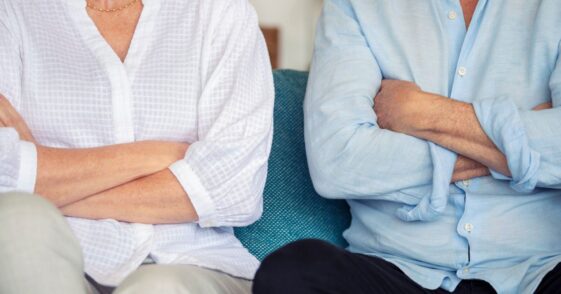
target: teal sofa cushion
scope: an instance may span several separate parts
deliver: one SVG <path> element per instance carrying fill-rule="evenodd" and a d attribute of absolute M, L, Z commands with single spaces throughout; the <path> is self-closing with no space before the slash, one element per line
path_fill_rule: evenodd
<path fill-rule="evenodd" d="M 235 232 L 237 236 L 246 247 L 260 260 L 273 251 L 292 241 L 307 238 L 315 238 L 325 240 L 339 246 L 343 247 L 347 245 L 341 234 L 350 225 L 350 217 L 348 205 L 343 201 L 328 200 L 320 197 L 314 190 L 309 174 L 305 151 L 303 128 L 303 102 L 305 94 L 308 74 L 304 72 L 282 70 L 274 72 L 276 98 L 274 116 L 274 136 L 269 165 L 268 177 L 264 193 L 264 210 L 262 218 L 251 226 L 243 228 L 237 228 Z"/>

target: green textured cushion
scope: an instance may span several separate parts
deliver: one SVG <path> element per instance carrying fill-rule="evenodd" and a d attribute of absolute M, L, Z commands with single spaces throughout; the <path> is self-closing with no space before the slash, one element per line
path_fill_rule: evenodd
<path fill-rule="evenodd" d="M 303 128 L 303 105 L 308 75 L 304 72 L 281 70 L 274 73 L 276 96 L 274 118 L 274 136 L 269 166 L 268 177 L 264 193 L 264 212 L 262 218 L 257 222 L 249 227 L 236 229 L 236 235 L 249 250 L 261 260 L 267 255 L 278 248 L 290 242 L 305 238 L 316 238 L 325 240 L 340 246 L 347 246 L 346 241 L 342 237 L 342 231 L 349 226 L 350 220 L 349 208 L 346 202 L 322 199 L 315 191 L 309 175 L 305 151 Z"/>

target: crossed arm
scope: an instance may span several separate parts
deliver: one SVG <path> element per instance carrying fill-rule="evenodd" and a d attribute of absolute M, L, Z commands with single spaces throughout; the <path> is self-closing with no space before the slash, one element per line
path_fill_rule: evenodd
<path fill-rule="evenodd" d="M 91 219 L 113 219 L 135 223 L 158 224 L 168 224 L 193 222 L 198 219 L 197 213 L 185 192 L 169 169 L 165 169 L 150 175 L 115 187 L 61 208 L 63 215 Z"/>
<path fill-rule="evenodd" d="M 436 143 L 459 154 L 452 179 L 453 182 L 489 175 L 489 168 L 494 170 L 506 176 L 510 176 L 510 172 L 505 155 L 498 149 L 486 134 L 480 125 L 472 105 L 434 94 L 423 92 L 418 86 L 411 82 L 391 80 L 383 80 L 379 93 L 375 96 L 374 110 L 377 115 L 379 127 L 408 135 Z M 536 106 L 535 110 L 539 110 L 551 108 L 551 102 Z"/>
<path fill-rule="evenodd" d="M 0 95 L 0 127 L 10 127 L 17 130 L 21 139 L 35 144 L 37 148 L 38 165 L 37 172 L 36 192 L 49 200 L 61 209 L 65 215 L 92 219 L 115 219 L 120 221 L 155 224 L 189 222 L 196 221 L 198 217 L 186 193 L 173 175 L 167 168 L 174 162 L 183 158 L 189 146 L 184 143 L 153 141 L 139 142 L 95 148 L 79 149 L 58 149 L 41 146 L 36 143 L 26 123 L 12 106 L 7 99 Z"/>

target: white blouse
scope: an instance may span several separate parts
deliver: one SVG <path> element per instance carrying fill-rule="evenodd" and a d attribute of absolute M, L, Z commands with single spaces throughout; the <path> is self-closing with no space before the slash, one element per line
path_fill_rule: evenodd
<path fill-rule="evenodd" d="M 43 146 L 66 148 L 83 148 L 146 140 L 163 140 L 192 143 L 185 158 L 169 167 L 188 194 L 200 218 L 199 222 L 175 225 L 151 225 L 123 223 L 113 220 L 98 221 L 75 218 L 67 218 L 83 249 L 86 272 L 101 284 L 116 286 L 149 256 L 159 264 L 191 264 L 221 271 L 251 280 L 259 263 L 237 240 L 231 227 L 248 225 L 258 219 L 262 211 L 262 198 L 272 137 L 272 118 L 274 94 L 271 70 L 264 41 L 253 9 L 246 0 L 144 0 L 144 8 L 126 60 L 123 64 L 100 34 L 87 14 L 84 0 L 0 0 L 0 93 L 7 97 L 28 124 L 36 140 Z M 15 129 L 0 127 L 0 192 L 19 190 L 34 191 L 37 168 L 35 145 L 21 141 Z"/>

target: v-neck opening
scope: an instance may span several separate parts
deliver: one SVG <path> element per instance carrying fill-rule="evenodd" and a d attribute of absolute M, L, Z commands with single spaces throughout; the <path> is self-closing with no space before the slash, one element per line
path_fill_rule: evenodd
<path fill-rule="evenodd" d="M 143 0 L 143 9 L 137 23 L 125 58 L 122 60 L 106 39 L 102 35 L 94 21 L 87 12 L 85 2 L 73 0 L 66 0 L 71 8 L 71 15 L 86 45 L 94 54 L 100 62 L 106 65 L 117 66 L 123 67 L 127 74 L 128 78 L 133 79 L 137 69 L 143 57 L 150 46 L 152 35 L 160 5 L 160 1 Z"/>
<path fill-rule="evenodd" d="M 120 56 L 117 51 L 103 35 L 99 26 L 89 14 L 88 12 L 88 8 L 86 8 L 86 14 L 92 24 L 96 29 L 98 33 L 100 38 L 109 46 L 123 65 L 126 65 L 126 62 L 134 42 L 140 28 L 142 24 L 141 24 L 146 6 L 142 1 L 139 5 L 142 5 L 142 9 L 136 21 L 134 29 L 124 57 L 122 60 Z"/>
<path fill-rule="evenodd" d="M 477 8 L 481 2 L 481 0 L 478 0 L 471 15 L 471 18 L 469 24 L 466 21 L 464 8 L 461 3 L 461 1 L 462 0 L 458 0 L 460 3 L 459 3 L 462 19 L 463 22 L 465 27 L 466 33 L 469 29 L 469 25 L 470 26 L 474 19 L 475 14 L 477 10 Z"/>
<path fill-rule="evenodd" d="M 482 17 L 483 12 L 488 0 L 479 0 L 474 10 L 469 26 L 464 25 L 465 29 L 464 32 L 465 32 L 461 47 L 461 51 L 459 56 L 458 61 L 463 60 L 468 55 L 471 50 L 474 43 L 473 40 L 478 31 L 480 27 L 480 20 L 483 16 Z M 465 20 L 464 16 L 463 9 L 459 3 L 462 13 L 462 20 L 465 25 Z M 471 44 L 470 48 L 466 48 L 466 44 Z"/>

